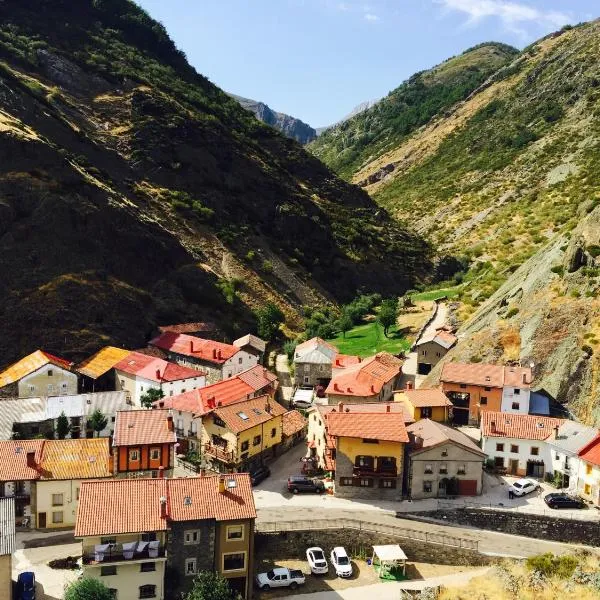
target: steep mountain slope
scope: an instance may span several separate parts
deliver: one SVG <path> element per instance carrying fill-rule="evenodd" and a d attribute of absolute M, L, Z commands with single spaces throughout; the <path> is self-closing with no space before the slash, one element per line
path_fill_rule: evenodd
<path fill-rule="evenodd" d="M 514 58 L 518 50 L 504 44 L 486 43 L 470 49 L 429 70 L 417 73 L 373 106 L 341 124 L 326 131 L 309 145 L 309 150 L 345 178 L 349 178 L 366 163 L 370 162 L 398 144 L 419 127 L 428 122 L 431 118 L 465 98 L 493 73 Z"/>
<path fill-rule="evenodd" d="M 430 249 L 423 240 L 395 226 L 364 192 L 343 182 L 295 143 L 264 125 L 190 67 L 159 24 L 128 0 L 5 0 L 0 7 L 0 363 L 5 363 L 38 346 L 76 359 L 105 342 L 133 347 L 144 343 L 154 324 L 182 319 L 215 320 L 229 332 L 253 325 L 249 309 L 271 299 L 281 304 L 292 324 L 300 304 L 350 296 L 359 288 L 387 291 L 408 287 L 428 268 Z"/>
<path fill-rule="evenodd" d="M 335 123 L 331 125 L 316 128 L 317 135 L 320 135 L 327 130 L 331 128 L 339 125 L 350 119 L 355 116 L 365 111 L 375 105 L 379 100 L 371 100 L 362 102 L 354 107 L 350 112 Z"/>
<path fill-rule="evenodd" d="M 283 113 L 277 112 L 272 109 L 265 103 L 241 97 L 234 94 L 228 94 L 242 105 L 242 107 L 251 112 L 261 121 L 273 127 L 281 132 L 286 136 L 302 144 L 306 144 L 316 138 L 317 131 L 299 119 Z"/>

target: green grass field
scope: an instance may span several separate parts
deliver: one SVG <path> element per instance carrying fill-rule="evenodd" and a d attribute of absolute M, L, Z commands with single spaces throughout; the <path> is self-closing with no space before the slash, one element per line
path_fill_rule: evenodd
<path fill-rule="evenodd" d="M 458 296 L 460 291 L 460 287 L 458 285 L 457 287 L 433 290 L 427 291 L 412 295 L 411 298 L 413 302 L 420 301 L 432 301 L 437 300 L 443 297 L 447 297 L 449 299 L 454 298 Z"/>
<path fill-rule="evenodd" d="M 335 338 L 327 340 L 338 348 L 341 353 L 366 357 L 382 351 L 386 351 L 393 354 L 408 350 L 412 344 L 407 339 L 397 332 L 397 328 L 391 328 L 388 334 L 390 338 L 386 338 L 383 333 L 383 328 L 376 322 L 372 322 L 364 325 L 360 325 L 355 327 L 346 333 L 345 339 L 341 334 Z"/>

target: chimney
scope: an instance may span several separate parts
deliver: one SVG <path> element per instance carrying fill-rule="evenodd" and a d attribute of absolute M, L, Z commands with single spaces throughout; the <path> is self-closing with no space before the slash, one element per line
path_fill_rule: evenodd
<path fill-rule="evenodd" d="M 558 425 L 553 428 L 553 432 L 550 439 L 555 440 L 559 438 L 559 433 L 558 435 L 559 430 L 559 426 Z"/>
<path fill-rule="evenodd" d="M 160 400 L 162 401 L 159 401 L 159 408 L 164 408 L 164 401 Z"/>
<path fill-rule="evenodd" d="M 222 406 L 222 402 L 220 401 L 217 402 L 217 407 L 221 407 Z"/>
<path fill-rule="evenodd" d="M 168 415 L 167 418 L 167 427 L 169 431 L 174 431 L 174 426 L 173 419 L 172 415 Z"/>
<path fill-rule="evenodd" d="M 376 394 L 375 387 L 374 385 L 371 385 L 371 392 L 372 394 Z"/>
<path fill-rule="evenodd" d="M 222 360 L 222 354 L 221 350 L 218 350 L 218 359 L 221 360 Z"/>
<path fill-rule="evenodd" d="M 35 469 L 37 470 L 37 465 L 35 459 L 35 452 L 27 452 L 26 459 L 26 463 L 28 468 Z"/>
<path fill-rule="evenodd" d="M 335 360 L 335 364 L 336 366 L 340 366 L 341 363 L 340 362 L 339 358 L 336 358 Z"/>
<path fill-rule="evenodd" d="M 156 369 L 156 379 L 160 381 L 161 379 L 161 374 L 160 369 Z"/>
<path fill-rule="evenodd" d="M 159 500 L 160 504 L 160 518 L 162 519 L 166 519 L 167 517 L 167 498 L 163 496 L 161 496 Z"/>
<path fill-rule="evenodd" d="M 523 374 L 522 378 L 523 384 L 527 384 L 527 377 L 526 373 L 523 373 Z"/>
<path fill-rule="evenodd" d="M 208 398 L 207 399 L 207 404 L 210 409 L 215 408 L 216 403 L 215 402 L 215 397 L 213 396 Z"/>
<path fill-rule="evenodd" d="M 193 344 L 193 340 L 190 340 L 190 352 L 192 355 L 194 351 Z"/>
<path fill-rule="evenodd" d="M 413 385 L 412 381 L 407 381 L 406 386 L 406 390 L 411 390 L 413 389 Z"/>
<path fill-rule="evenodd" d="M 496 433 L 496 423 L 495 421 L 491 421 L 490 425 L 491 431 L 492 433 Z"/>
<path fill-rule="evenodd" d="M 269 399 L 267 399 L 265 406 L 265 412 L 268 414 L 270 414 L 271 410 L 271 406 L 269 402 Z"/>
<path fill-rule="evenodd" d="M 160 479 L 164 478 L 164 467 L 162 466 L 161 465 L 158 469 L 158 478 Z"/>
<path fill-rule="evenodd" d="M 343 412 L 344 406 L 345 405 L 341 402 L 338 402 L 338 412 Z"/>
<path fill-rule="evenodd" d="M 218 479 L 218 489 L 219 493 L 224 493 L 226 489 L 225 480 L 226 479 L 222 476 L 219 476 Z"/>
<path fill-rule="evenodd" d="M 341 391 L 337 382 L 334 382 L 334 390 L 337 391 Z"/>
<path fill-rule="evenodd" d="M 213 354 L 212 352 L 213 358 L 214 359 L 218 358 L 217 357 L 217 352 L 216 348 L 213 348 Z"/>
<path fill-rule="evenodd" d="M 388 403 L 386 406 L 386 413 L 390 413 L 391 411 L 391 405 Z"/>

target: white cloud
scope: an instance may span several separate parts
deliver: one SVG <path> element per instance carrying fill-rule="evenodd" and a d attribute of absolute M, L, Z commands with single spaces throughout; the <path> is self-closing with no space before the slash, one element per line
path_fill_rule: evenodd
<path fill-rule="evenodd" d="M 468 24 L 473 25 L 486 18 L 499 18 L 506 28 L 517 33 L 523 33 L 521 26 L 527 23 L 536 23 L 559 28 L 569 22 L 569 15 L 553 10 L 543 10 L 521 3 L 508 0 L 434 0 L 439 4 L 443 5 L 446 9 L 462 12 L 468 16 Z"/>
<path fill-rule="evenodd" d="M 379 21 L 379 17 L 376 15 L 372 13 L 367 13 L 364 15 L 364 19 L 368 21 L 373 22 Z"/>

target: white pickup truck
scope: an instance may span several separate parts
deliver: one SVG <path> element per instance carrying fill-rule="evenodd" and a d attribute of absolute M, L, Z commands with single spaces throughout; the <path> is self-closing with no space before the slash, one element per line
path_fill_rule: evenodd
<path fill-rule="evenodd" d="M 268 590 L 272 588 L 283 587 L 288 587 L 291 589 L 296 589 L 299 585 L 303 585 L 305 582 L 305 577 L 301 570 L 297 570 L 285 568 L 275 568 L 265 573 L 261 573 L 256 576 L 256 583 L 259 589 L 264 590 Z"/>

